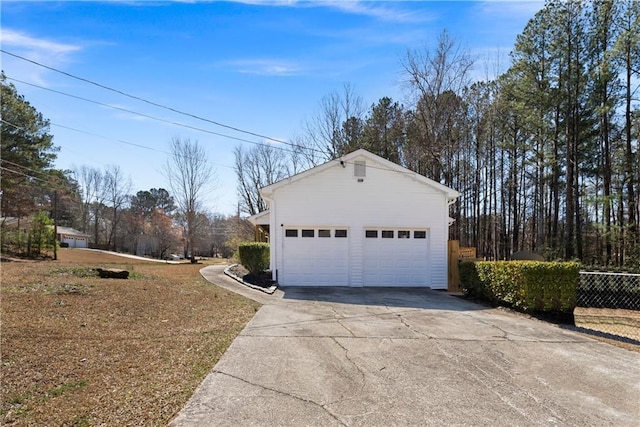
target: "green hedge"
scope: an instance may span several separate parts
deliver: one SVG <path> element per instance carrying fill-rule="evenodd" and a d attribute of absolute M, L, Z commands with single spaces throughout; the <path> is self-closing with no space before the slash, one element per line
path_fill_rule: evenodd
<path fill-rule="evenodd" d="M 546 262 L 524 261 L 484 261 L 480 262 L 465 262 L 460 265 L 460 276 L 463 288 L 468 295 L 497 304 L 505 304 L 529 312 L 572 312 L 575 306 L 577 289 L 581 264 L 576 262 Z"/>
<path fill-rule="evenodd" d="M 249 243 L 243 243 L 238 246 L 238 255 L 240 263 L 252 274 L 258 274 L 266 270 L 269 266 L 269 244 L 261 242 L 253 242 Z"/>

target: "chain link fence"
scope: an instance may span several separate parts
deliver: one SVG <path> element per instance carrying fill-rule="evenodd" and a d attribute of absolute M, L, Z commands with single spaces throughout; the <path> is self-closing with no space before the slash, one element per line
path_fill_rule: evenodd
<path fill-rule="evenodd" d="M 596 272 L 580 272 L 580 278 L 577 292 L 576 307 L 574 311 L 575 326 L 600 333 L 620 337 L 640 345 L 640 274 Z"/>

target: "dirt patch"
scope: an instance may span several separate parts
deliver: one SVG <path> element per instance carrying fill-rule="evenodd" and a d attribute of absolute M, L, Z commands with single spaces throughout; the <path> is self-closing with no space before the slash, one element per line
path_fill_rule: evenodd
<path fill-rule="evenodd" d="M 2 324 L 0 364 L 1 389 L 0 425 L 165 425 L 183 406 L 232 341 L 256 312 L 258 304 L 210 284 L 200 277 L 199 271 L 202 266 L 189 264 L 171 265 L 126 259 L 96 252 L 62 249 L 57 261 L 24 262 L 20 261 L 2 263 L 0 291 Z M 115 281 L 96 277 L 96 268 L 120 268 L 133 272 L 128 280 Z"/>
<path fill-rule="evenodd" d="M 616 335 L 640 343 L 640 311 L 620 309 L 598 308 L 588 308 L 578 307 L 574 310 L 575 322 L 576 326 L 583 328 L 601 332 L 607 334 Z"/>

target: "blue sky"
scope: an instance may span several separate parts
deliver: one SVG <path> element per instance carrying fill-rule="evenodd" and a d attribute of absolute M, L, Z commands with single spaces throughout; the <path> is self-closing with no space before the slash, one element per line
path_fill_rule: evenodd
<path fill-rule="evenodd" d="M 121 91 L 175 109 L 272 138 L 288 140 L 303 132 L 303 123 L 315 113 L 323 96 L 341 91 L 345 83 L 350 84 L 368 107 L 385 95 L 406 104 L 401 62 L 408 49 L 433 48 L 437 36 L 444 28 L 477 58 L 474 76 L 480 80 L 506 69 L 516 36 L 543 5 L 540 1 L 434 2 L 274 1 L 200 2 L 123 1 L 119 2 L 17 2 L 4 0 L 1 6 L 1 46 L 5 51 Z M 100 169 L 116 164 L 132 181 L 132 192 L 169 186 L 162 172 L 171 138 L 191 138 L 205 147 L 217 173 L 217 184 L 209 189 L 205 207 L 212 212 L 234 214 L 237 204 L 233 149 L 240 144 L 250 148 L 252 144 L 158 121 L 49 91 L 44 88 L 258 143 L 264 140 L 180 115 L 82 82 L 3 53 L 2 68 L 8 77 L 41 87 L 10 80 L 33 106 L 50 120 L 54 143 L 60 147 L 56 167 L 69 170 L 83 165 Z"/>

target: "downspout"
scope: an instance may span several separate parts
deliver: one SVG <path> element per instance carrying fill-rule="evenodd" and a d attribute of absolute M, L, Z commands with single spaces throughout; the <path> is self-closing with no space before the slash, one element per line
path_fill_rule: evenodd
<path fill-rule="evenodd" d="M 264 194 L 261 194 L 262 198 L 267 202 L 268 206 L 270 221 L 270 234 L 271 236 L 269 240 L 270 254 L 270 268 L 272 272 L 272 280 L 277 282 L 278 278 L 277 259 L 278 253 L 277 248 L 277 244 L 273 244 L 274 242 L 274 238 L 280 230 L 276 228 L 277 221 L 276 220 L 276 207 L 274 202 L 272 198 Z M 279 235 L 276 241 L 283 240 Z"/>

